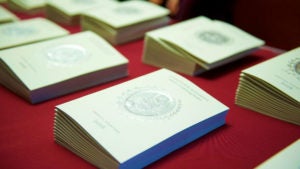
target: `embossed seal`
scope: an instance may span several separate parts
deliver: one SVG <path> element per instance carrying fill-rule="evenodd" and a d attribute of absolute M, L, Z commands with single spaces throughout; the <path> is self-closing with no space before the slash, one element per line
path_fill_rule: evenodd
<path fill-rule="evenodd" d="M 288 69 L 287 72 L 292 75 L 297 79 L 300 80 L 300 58 L 295 58 L 293 59 L 292 59 L 289 61 L 287 67 L 288 65 Z"/>
<path fill-rule="evenodd" d="M 198 33 L 198 38 L 205 42 L 217 45 L 222 45 L 227 43 L 230 42 L 230 38 L 218 32 L 214 31 L 202 31 Z"/>
<path fill-rule="evenodd" d="M 49 62 L 50 62 L 56 66 L 72 66 L 81 62 L 86 59 L 87 59 L 88 55 L 88 53 L 85 48 L 79 45 L 73 44 L 64 44 L 66 45 L 61 45 L 51 48 L 46 52 L 46 56 Z"/>
<path fill-rule="evenodd" d="M 130 113 L 135 116 L 139 116 L 140 118 L 149 119 L 154 119 L 158 118 L 159 119 L 167 117 L 169 117 L 177 111 L 178 111 L 178 102 L 177 100 L 173 98 L 173 96 L 166 91 L 160 89 L 154 88 L 138 88 L 140 89 L 135 89 L 131 91 L 127 91 L 125 95 L 122 98 L 122 103 L 121 103 L 126 110 Z"/>
<path fill-rule="evenodd" d="M 299 76 L 300 74 L 300 61 L 299 61 L 297 62 L 296 62 L 294 66 L 295 71 Z"/>
<path fill-rule="evenodd" d="M 119 14 L 122 15 L 135 15 L 141 12 L 140 11 L 140 10 L 136 8 L 127 6 L 121 6 L 116 8 L 115 7 L 114 11 Z"/>

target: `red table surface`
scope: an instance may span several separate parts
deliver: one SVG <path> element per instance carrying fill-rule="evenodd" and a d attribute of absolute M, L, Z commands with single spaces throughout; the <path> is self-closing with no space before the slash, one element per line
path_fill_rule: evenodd
<path fill-rule="evenodd" d="M 148 166 L 147 168 L 167 169 L 168 168 L 176 169 L 189 168 L 214 168 L 230 169 L 237 168 L 253 168 L 291 143 L 300 137 L 300 126 L 275 119 L 235 105 L 234 100 L 241 70 L 258 63 L 273 57 L 278 54 L 268 48 L 263 48 L 258 51 L 242 59 L 197 77 L 182 75 L 229 107 L 230 110 L 226 119 L 226 125 L 204 136 Z M 115 81 L 93 87 L 70 94 L 35 105 L 32 105 L 0 85 L 0 168 L 7 169 L 13 169 L 28 168 L 32 169 L 65 168 L 96 168 L 90 164 L 66 149 L 55 143 L 53 138 L 54 108 L 57 105 L 65 102 L 106 88 L 126 81 L 159 69 L 155 67 L 143 64 L 141 58 L 144 44 L 143 39 L 114 47 L 129 60 L 129 76 Z M 61 25 L 73 33 L 80 31 L 79 27 L 66 26 Z M 24 19 L 35 17 L 17 13 L 18 16 Z"/>

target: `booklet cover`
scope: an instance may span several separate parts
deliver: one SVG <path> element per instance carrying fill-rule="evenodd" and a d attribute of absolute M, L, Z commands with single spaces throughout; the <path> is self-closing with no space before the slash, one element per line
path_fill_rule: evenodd
<path fill-rule="evenodd" d="M 254 169 L 279 169 L 283 168 L 294 169 L 299 169 L 300 167 L 300 155 L 299 157 L 300 149 L 300 139 L 297 140 L 285 148 L 271 157 L 261 164 Z"/>
<path fill-rule="evenodd" d="M 204 16 L 200 16 L 167 27 L 151 31 L 146 34 L 143 58 L 143 62 L 149 64 L 156 66 L 169 68 L 169 69 L 191 75 L 196 75 L 223 65 L 243 57 L 264 44 L 264 41 L 259 39 L 232 25 L 222 21 L 210 19 Z"/>
<path fill-rule="evenodd" d="M 87 31 L 60 38 L 33 44 L 23 46 L 0 51 L 0 70 L 0 82 L 6 87 L 32 103 L 37 103 L 43 101 L 75 91 L 127 76 L 128 72 L 127 68 L 128 60 L 103 39 L 94 33 Z"/>
<path fill-rule="evenodd" d="M 63 28 L 49 20 L 42 18 L 35 18 L 33 19 L 24 20 L 20 21 L 11 23 L 1 24 L 0 27 L 0 38 L 1 36 L 0 45 L 0 49 L 2 49 L 14 47 L 30 43 L 46 40 L 59 37 L 64 36 L 69 34 L 69 32 Z"/>
<path fill-rule="evenodd" d="M 108 6 L 100 10 L 95 8 L 94 9 L 83 12 L 83 15 L 81 25 L 83 30 L 91 30 L 97 33 L 107 39 L 110 43 L 115 44 L 120 44 L 124 43 L 140 38 L 144 36 L 145 32 L 167 25 L 169 22 L 169 10 L 167 9 L 147 1 L 128 1 L 124 2 L 118 3 Z"/>
<path fill-rule="evenodd" d="M 236 104 L 243 106 L 264 114 L 280 119 L 293 123 L 300 125 L 300 55 L 300 47 L 292 50 L 284 53 L 278 56 L 244 70 L 241 72 L 240 81 L 237 91 L 236 96 Z"/>
<path fill-rule="evenodd" d="M 1 24 L 9 22 L 17 21 L 19 20 L 17 16 L 5 8 L 1 6 L 0 7 L 0 24 Z"/>
<path fill-rule="evenodd" d="M 27 13 L 30 14 L 35 14 L 41 12 L 43 12 L 45 6 L 47 2 L 47 0 L 8 0 L 7 3 L 9 8 L 16 11 L 21 12 Z"/>
<path fill-rule="evenodd" d="M 215 129 L 225 124 L 225 118 L 229 107 L 227 107 L 185 78 L 173 72 L 166 69 L 163 69 L 141 76 L 137 78 L 106 89 L 74 100 L 57 106 L 55 110 L 56 111 L 54 127 L 54 131 L 55 141 L 88 161 L 99 168 L 142 168 L 181 147 L 189 143 Z"/>
<path fill-rule="evenodd" d="M 93 9 L 102 10 L 113 4 L 119 3 L 113 0 L 58 0 L 48 0 L 46 7 L 46 17 L 56 22 L 57 22 L 69 25 L 79 25 L 80 23 L 81 16 L 82 12 L 87 11 Z"/>

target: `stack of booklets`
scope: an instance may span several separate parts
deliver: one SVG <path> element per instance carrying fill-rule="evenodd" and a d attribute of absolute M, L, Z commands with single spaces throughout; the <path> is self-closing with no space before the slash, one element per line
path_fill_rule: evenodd
<path fill-rule="evenodd" d="M 48 0 L 46 7 L 46 17 L 56 22 L 57 22 L 69 25 L 79 25 L 80 21 L 81 14 L 83 11 L 87 11 L 92 9 L 94 8 L 98 10 L 102 10 L 113 4 L 118 3 L 118 2 L 111 0 Z"/>
<path fill-rule="evenodd" d="M 241 58 L 245 56 L 251 52 L 264 44 L 264 41 L 257 38 L 232 25 L 222 21 L 216 20 L 212 20 L 204 16 L 200 16 L 170 26 L 146 33 L 143 57 L 143 62 L 155 66 L 168 68 L 172 70 L 190 75 L 197 75 L 201 73 L 212 69 Z"/>
<path fill-rule="evenodd" d="M 183 77 L 166 69 L 162 69 L 115 86 L 106 89 L 74 100 L 60 105 L 56 106 L 55 113 L 54 131 L 55 141 L 99 168 L 108 168 L 112 169 L 123 168 L 142 168 L 181 147 L 225 124 L 225 120 L 228 108 L 198 87 Z"/>
<path fill-rule="evenodd" d="M 59 38 L 23 46 L 8 49 L 0 51 L 0 83 L 18 95 L 33 103 L 37 103 L 78 90 L 127 76 L 128 72 L 127 68 L 128 60 L 111 46 L 108 42 L 91 32 L 87 31 Z"/>
<path fill-rule="evenodd" d="M 236 104 L 250 109 L 263 114 L 267 115 L 299 125 L 300 125 L 300 47 L 295 49 L 261 63 L 244 70 L 241 72 L 239 85 L 238 86 L 236 96 Z"/>
<path fill-rule="evenodd" d="M 1 6 L 0 7 L 0 24 L 10 22 L 17 21 L 19 20 L 17 16 L 5 8 Z"/>
<path fill-rule="evenodd" d="M 63 36 L 67 35 L 70 33 L 68 31 L 56 24 L 46 19 L 42 18 L 36 18 L 32 19 L 24 20 L 21 21 L 3 24 L 0 25 L 0 38 L 1 36 L 0 45 L 0 49 L 2 49 L 9 48 L 39 41 L 46 40 Z"/>
<path fill-rule="evenodd" d="M 15 11 L 22 12 L 30 14 L 34 14 L 39 13 L 44 11 L 44 8 L 46 4 L 47 0 L 8 0 L 7 3 L 9 8 Z"/>
<path fill-rule="evenodd" d="M 120 44 L 124 43 L 140 38 L 144 36 L 145 32 L 167 25 L 169 22 L 169 16 L 168 18 L 169 11 L 167 9 L 147 1 L 126 1 L 105 8 L 100 10 L 96 9 L 87 11 L 83 13 L 81 24 L 83 30 L 91 30 L 97 33 L 107 39 L 110 43 L 114 44 Z"/>

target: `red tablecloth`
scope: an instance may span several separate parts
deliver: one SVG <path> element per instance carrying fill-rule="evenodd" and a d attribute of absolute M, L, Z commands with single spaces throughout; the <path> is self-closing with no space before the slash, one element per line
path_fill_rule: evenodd
<path fill-rule="evenodd" d="M 194 77 L 183 75 L 213 96 L 231 108 L 226 120 L 226 125 L 174 152 L 147 167 L 148 168 L 176 168 L 180 169 L 185 168 L 222 168 L 226 169 L 241 168 L 253 168 L 300 137 L 300 126 L 281 121 L 240 107 L 234 104 L 235 93 L 238 83 L 241 70 L 277 55 L 278 54 L 268 48 L 264 48 L 245 58 L 198 77 Z M 154 67 L 146 65 L 141 62 L 141 58 L 143 49 L 143 39 L 123 45 L 116 46 L 116 49 L 129 59 L 129 76 L 125 78 L 97 86 L 35 105 L 31 105 L 2 86 L 0 86 L 0 168 L 7 169 L 13 169 L 28 168 L 32 169 L 65 168 L 95 168 L 90 164 L 54 142 L 53 135 L 54 106 L 90 93 L 98 91 L 153 71 L 159 69 Z M 80 31 L 80 27 L 63 26 L 73 33 Z M 21 14 L 17 14 L 23 19 L 33 17 Z"/>

